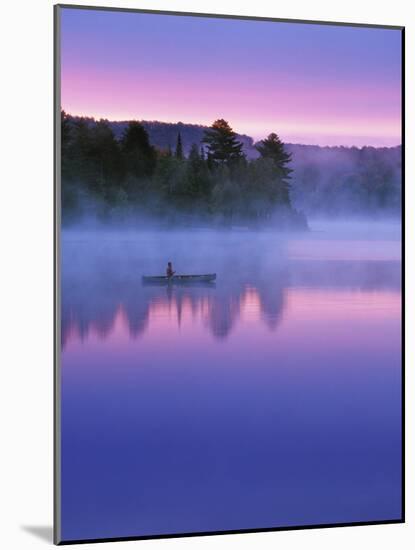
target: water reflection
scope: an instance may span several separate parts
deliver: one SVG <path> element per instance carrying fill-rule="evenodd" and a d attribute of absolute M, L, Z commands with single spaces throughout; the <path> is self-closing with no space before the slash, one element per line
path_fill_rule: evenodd
<path fill-rule="evenodd" d="M 86 280 L 64 279 L 62 297 L 62 347 L 69 345 L 71 341 L 86 340 L 91 333 L 97 334 L 101 339 L 105 339 L 113 332 L 117 317 L 121 315 L 125 321 L 125 327 L 131 339 L 137 339 L 146 332 L 151 323 L 163 318 L 174 319 L 178 330 L 186 318 L 200 323 L 217 339 L 226 339 L 231 333 L 239 319 L 253 319 L 261 322 L 271 330 L 276 330 L 283 316 L 287 290 L 291 288 L 299 288 L 347 291 L 363 291 L 372 292 L 381 290 L 400 291 L 401 272 L 399 261 L 306 261 L 296 260 L 283 263 L 281 267 L 270 272 L 219 275 L 217 284 L 210 283 L 194 286 L 160 286 L 142 285 L 139 278 L 120 282 L 102 272 L 99 277 L 90 277 Z"/>
<path fill-rule="evenodd" d="M 82 292 L 68 300 L 63 297 L 62 316 L 62 342 L 63 348 L 74 339 L 86 340 L 91 331 L 95 332 L 103 339 L 109 336 L 113 330 L 117 316 L 121 313 L 126 321 L 128 333 L 132 339 L 136 339 L 148 329 L 150 319 L 165 318 L 176 319 L 177 328 L 181 327 L 183 319 L 191 318 L 195 321 L 201 321 L 214 337 L 220 339 L 228 336 L 237 320 L 242 316 L 256 315 L 271 329 L 275 329 L 282 314 L 284 300 L 282 284 L 277 283 L 269 287 L 256 288 L 247 284 L 234 289 L 225 287 L 169 288 L 147 288 L 141 292 L 136 288 L 137 295 L 126 298 L 123 291 L 103 297 L 99 292 L 86 294 Z"/>
<path fill-rule="evenodd" d="M 399 241 L 364 241 L 310 237 L 292 242 L 269 234 L 173 233 L 68 237 L 62 248 L 62 510 L 64 539 L 124 536 L 381 520 L 399 518 L 401 503 L 401 322 Z M 217 272 L 217 285 L 160 287 L 142 286 L 141 275 L 162 273 L 167 258 L 172 260 L 179 271 L 196 273 Z"/>

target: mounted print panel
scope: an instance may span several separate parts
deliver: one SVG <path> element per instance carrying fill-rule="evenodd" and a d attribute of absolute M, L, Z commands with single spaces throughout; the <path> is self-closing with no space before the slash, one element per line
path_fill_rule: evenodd
<path fill-rule="evenodd" d="M 402 144 L 403 28 L 62 6 L 55 7 L 56 209 L 55 543 L 271 530 L 403 521 L 402 217 Z"/>

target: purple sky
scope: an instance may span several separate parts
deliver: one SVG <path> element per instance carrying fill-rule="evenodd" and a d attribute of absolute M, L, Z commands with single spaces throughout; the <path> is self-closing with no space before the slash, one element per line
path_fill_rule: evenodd
<path fill-rule="evenodd" d="M 235 130 L 260 139 L 274 130 L 286 141 L 325 145 L 361 145 L 389 146 L 401 143 L 401 36 L 400 30 L 349 27 L 148 14 L 62 8 L 62 106 L 68 113 L 115 120 L 136 119 L 209 124 L 217 118 L 226 118 Z"/>

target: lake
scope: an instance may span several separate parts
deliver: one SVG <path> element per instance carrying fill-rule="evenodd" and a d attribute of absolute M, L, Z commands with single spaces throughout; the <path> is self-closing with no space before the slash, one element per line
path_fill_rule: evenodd
<path fill-rule="evenodd" d="M 308 233 L 282 234 L 272 230 L 250 231 L 243 227 L 220 231 L 196 228 L 173 231 L 164 230 L 75 228 L 62 231 L 62 349 L 61 353 L 62 453 L 62 540 L 138 536 L 399 519 L 401 515 L 401 249 L 400 224 L 373 222 L 326 222 L 316 220 Z M 142 285 L 141 276 L 163 274 L 170 259 L 177 273 L 217 273 L 216 284 L 158 286 Z"/>

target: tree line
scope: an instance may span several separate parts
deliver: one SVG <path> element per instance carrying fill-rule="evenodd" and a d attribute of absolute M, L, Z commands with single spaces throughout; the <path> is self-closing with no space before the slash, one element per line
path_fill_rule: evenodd
<path fill-rule="evenodd" d="M 306 227 L 305 218 L 292 207 L 290 199 L 291 157 L 280 139 L 274 132 L 256 145 L 260 158 L 248 160 L 234 131 L 226 120 L 218 119 L 205 131 L 201 145 L 193 144 L 186 156 L 180 131 L 177 136 L 176 146 L 164 148 L 153 146 L 143 125 L 136 121 L 130 121 L 121 138 L 117 140 L 107 120 L 92 121 L 86 118 L 74 118 L 62 111 L 61 128 L 62 217 L 65 222 L 91 210 L 104 218 L 110 216 L 121 217 L 129 213 L 133 216 L 140 212 L 159 217 L 171 222 L 194 219 L 232 224 L 260 224 L 271 220 L 286 226 Z"/>

